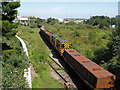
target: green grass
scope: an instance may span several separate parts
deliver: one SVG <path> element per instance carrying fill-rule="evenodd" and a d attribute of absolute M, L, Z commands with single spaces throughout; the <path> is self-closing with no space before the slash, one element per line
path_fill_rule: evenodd
<path fill-rule="evenodd" d="M 63 68 L 59 67 L 54 70 L 63 70 Z"/>
<path fill-rule="evenodd" d="M 33 88 L 64 88 L 63 85 L 58 82 L 52 78 L 50 78 L 50 74 L 48 73 L 49 71 L 48 72 L 44 71 L 42 71 L 42 74 L 41 72 L 40 77 L 36 77 L 33 79 L 33 83 L 32 84 Z M 41 84 L 41 82 L 42 82 L 42 83 Z"/>
<path fill-rule="evenodd" d="M 46 61 L 44 60 L 50 61 L 49 59 L 49 55 L 50 51 L 40 36 L 38 32 L 39 31 L 37 31 L 26 26 L 19 26 L 20 27 L 16 29 L 19 31 L 22 31 L 19 35 L 22 39 L 27 41 L 29 44 L 29 46 L 26 42 L 27 46 L 29 55 L 31 62 L 32 63 L 35 70 L 40 76 L 39 77 L 35 77 L 32 82 L 32 87 L 35 88 L 62 88 L 64 87 L 50 76 L 50 69 L 47 64 L 45 64 Z"/>

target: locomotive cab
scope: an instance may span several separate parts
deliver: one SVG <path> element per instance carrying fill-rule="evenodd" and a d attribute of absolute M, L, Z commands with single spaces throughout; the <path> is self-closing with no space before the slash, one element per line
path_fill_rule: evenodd
<path fill-rule="evenodd" d="M 60 36 L 52 34 L 50 37 L 50 41 L 52 44 L 52 45 L 56 46 L 56 41 L 59 37 L 60 39 Z"/>
<path fill-rule="evenodd" d="M 56 48 L 59 52 L 62 57 L 64 50 L 71 49 L 72 49 L 72 45 L 71 42 L 70 42 L 66 40 L 61 39 L 57 39 L 56 43 L 56 45 L 57 43 Z"/>

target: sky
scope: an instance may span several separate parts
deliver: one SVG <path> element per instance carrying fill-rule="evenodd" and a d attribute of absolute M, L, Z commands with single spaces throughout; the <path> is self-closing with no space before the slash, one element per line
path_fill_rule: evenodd
<path fill-rule="evenodd" d="M 112 17 L 116 17 L 114 16 L 118 15 L 118 1 L 120 0 L 109 0 L 109 3 L 108 0 L 84 0 L 84 3 L 83 0 L 59 0 L 61 1 L 57 0 L 56 1 L 54 0 L 49 0 L 49 3 L 48 0 L 29 0 L 29 3 L 28 0 L 21 0 L 21 5 L 18 9 L 19 14 L 21 15 L 19 16 L 33 16 L 42 18 L 46 18 L 45 19 L 50 17 L 55 18 L 61 19 L 62 18 L 82 18 L 87 19 L 91 17 L 91 16 L 95 16 L 98 15 L 98 16 L 102 15 Z"/>

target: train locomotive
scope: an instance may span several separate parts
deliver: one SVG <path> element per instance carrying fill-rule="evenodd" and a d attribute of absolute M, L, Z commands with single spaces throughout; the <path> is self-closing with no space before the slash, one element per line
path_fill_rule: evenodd
<path fill-rule="evenodd" d="M 44 26 L 41 27 L 41 32 L 44 37 L 52 44 L 55 48 L 68 64 L 76 73 L 90 88 L 95 89 L 109 89 L 113 87 L 114 87 L 114 83 L 116 79 L 116 76 L 111 73 L 98 65 L 94 62 L 82 55 L 72 48 L 72 43 L 68 41 L 61 38 L 60 36 L 56 35 L 55 35 L 47 30 L 46 30 Z"/>

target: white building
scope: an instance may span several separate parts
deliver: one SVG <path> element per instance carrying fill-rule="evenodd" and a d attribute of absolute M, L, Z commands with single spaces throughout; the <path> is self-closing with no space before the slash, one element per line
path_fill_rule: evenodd
<path fill-rule="evenodd" d="M 16 22 L 20 21 L 20 24 L 23 24 L 27 25 L 28 23 L 29 18 L 28 20 L 29 17 L 25 16 L 20 17 L 22 16 L 17 16 L 14 21 Z"/>
<path fill-rule="evenodd" d="M 115 28 L 115 25 L 110 25 L 111 28 Z"/>
<path fill-rule="evenodd" d="M 85 19 L 86 22 L 86 19 L 73 18 L 66 18 L 62 21 L 65 23 L 69 23 L 67 22 L 73 21 L 78 24 L 79 23 L 83 23 Z"/>

